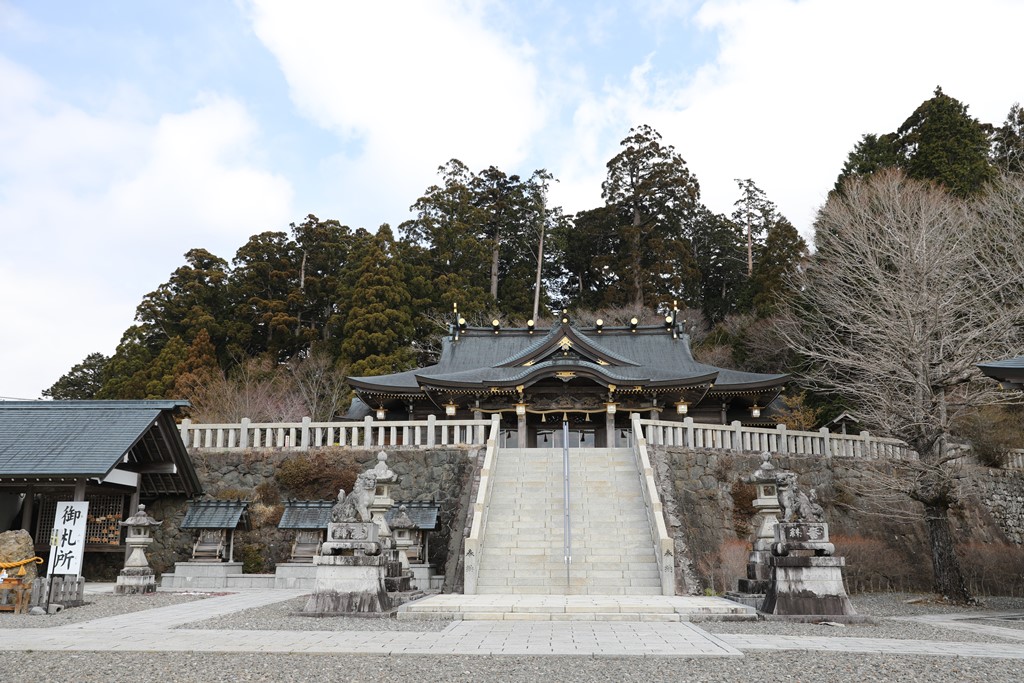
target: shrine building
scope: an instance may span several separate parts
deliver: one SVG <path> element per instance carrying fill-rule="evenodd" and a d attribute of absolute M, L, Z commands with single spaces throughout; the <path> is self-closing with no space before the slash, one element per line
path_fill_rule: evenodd
<path fill-rule="evenodd" d="M 502 447 L 561 447 L 564 422 L 568 423 L 570 447 L 615 447 L 627 445 L 630 413 L 639 413 L 650 419 L 728 424 L 736 420 L 749 426 L 775 423 L 762 413 L 783 389 L 789 375 L 740 372 L 700 363 L 693 358 L 685 325 L 674 310 L 660 326 L 640 326 L 635 318 L 625 327 L 606 327 L 600 319 L 591 327 L 577 327 L 564 312 L 550 329 L 536 328 L 531 320 L 525 328 L 502 328 L 496 319 L 490 327 L 469 327 L 463 318 L 449 327 L 438 364 L 389 375 L 347 378 L 367 413 L 376 413 L 377 419 L 418 420 L 433 415 L 443 419 L 480 419 L 497 413 L 501 418 Z"/>

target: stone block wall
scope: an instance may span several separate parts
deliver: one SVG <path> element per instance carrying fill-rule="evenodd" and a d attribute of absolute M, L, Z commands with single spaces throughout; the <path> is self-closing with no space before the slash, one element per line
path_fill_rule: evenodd
<path fill-rule="evenodd" d="M 976 477 L 975 487 L 982 506 L 992 517 L 1000 530 L 1010 542 L 1024 546 L 1024 471 L 992 469 L 978 467 L 984 474 Z"/>
<path fill-rule="evenodd" d="M 328 448 L 302 453 L 277 451 L 211 452 L 191 452 L 207 498 L 235 498 L 241 496 L 261 504 L 250 506 L 255 527 L 250 532 L 236 532 L 234 559 L 244 563 L 247 571 L 273 572 L 275 565 L 288 557 L 294 532 L 277 530 L 283 502 L 292 498 L 336 499 L 338 491 L 323 483 L 331 479 L 328 473 L 321 479 L 314 476 L 302 492 L 291 490 L 282 482 L 282 466 L 294 458 L 306 458 L 321 470 L 358 473 L 374 466 L 379 449 Z M 432 534 L 430 543 L 431 563 L 444 568 L 453 521 L 459 518 L 462 488 L 480 449 L 448 447 L 427 450 L 388 448 L 388 466 L 399 476 L 390 490 L 394 500 L 435 501 L 440 504 L 438 527 Z M 183 498 L 163 498 L 152 503 L 147 509 L 155 519 L 165 522 L 153 532 L 154 542 L 146 551 L 151 565 L 158 574 L 173 570 L 174 563 L 190 558 L 195 536 L 193 531 L 179 529 L 189 502 Z"/>
<path fill-rule="evenodd" d="M 761 461 L 758 453 L 648 446 L 662 498 L 666 505 L 666 521 L 676 539 L 678 575 L 684 577 L 685 592 L 698 593 L 704 588 L 708 563 L 725 543 L 738 540 L 749 541 L 760 520 L 752 520 L 753 487 L 743 483 L 742 478 L 756 470 Z M 880 549 L 884 558 L 878 561 L 892 567 L 892 579 L 903 585 L 927 590 L 931 581 L 930 552 L 926 532 L 919 510 L 909 501 L 892 504 L 882 512 L 861 504 L 852 493 L 864 476 L 863 463 L 850 459 L 774 455 L 772 461 L 777 467 L 797 472 L 800 487 L 817 489 L 832 535 L 862 541 L 872 559 Z M 954 533 L 960 543 L 1007 543 L 1024 545 L 1024 472 L 999 470 L 967 465 L 964 470 L 965 506 L 951 512 Z"/>

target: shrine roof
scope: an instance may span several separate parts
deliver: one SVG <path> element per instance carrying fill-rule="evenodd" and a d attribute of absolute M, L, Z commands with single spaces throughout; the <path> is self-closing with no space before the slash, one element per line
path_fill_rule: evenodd
<path fill-rule="evenodd" d="M 1024 388 L 1024 356 L 1010 358 L 976 364 L 978 368 L 987 376 L 1003 383 L 1007 388 L 1018 389 Z"/>
<path fill-rule="evenodd" d="M 587 376 L 602 384 L 657 386 L 681 386 L 714 383 L 716 392 L 747 391 L 776 387 L 788 380 L 788 375 L 751 373 L 725 369 L 697 362 L 692 355 L 688 336 L 660 327 L 583 329 L 564 323 L 547 330 L 468 328 L 444 339 L 439 363 L 427 367 L 389 375 L 348 378 L 353 387 L 367 393 L 416 395 L 426 388 L 477 388 L 529 384 L 543 376 L 565 371 Z"/>
<path fill-rule="evenodd" d="M 115 468 L 129 475 L 139 474 L 139 488 L 143 495 L 194 495 L 203 492 L 194 467 L 181 439 L 173 415 L 174 411 L 189 404 L 183 401 L 0 401 L 0 477 L 19 479 L 46 478 L 93 478 L 101 480 L 117 476 Z"/>

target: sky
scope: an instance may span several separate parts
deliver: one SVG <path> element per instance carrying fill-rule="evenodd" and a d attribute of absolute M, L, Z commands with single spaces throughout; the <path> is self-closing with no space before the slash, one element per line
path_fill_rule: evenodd
<path fill-rule="evenodd" d="M 738 197 L 736 179 L 751 178 L 809 240 L 813 218 L 854 145 L 864 133 L 893 132 L 939 85 L 981 121 L 1000 124 L 1024 92 L 1012 89 L 1024 61 L 1018 42 L 1024 9 L 1022 0 L 770 0 L 418 0 L 371 3 L 339 0 L 0 0 L 0 398 L 33 399 L 91 352 L 111 356 L 143 297 L 165 282 L 189 249 L 201 247 L 229 261 L 253 233 L 284 230 L 309 214 L 372 230 L 410 218 L 409 207 L 437 178 L 437 168 L 454 157 L 478 171 L 494 164 L 511 175 L 546 169 L 556 177 L 550 200 L 569 214 L 600 206 L 605 166 L 633 125 L 650 124 L 684 157 L 710 210 L 728 215 Z"/>

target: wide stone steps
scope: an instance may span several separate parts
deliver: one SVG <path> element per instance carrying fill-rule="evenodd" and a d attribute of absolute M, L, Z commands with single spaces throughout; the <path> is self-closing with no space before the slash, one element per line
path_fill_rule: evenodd
<path fill-rule="evenodd" d="M 579 449 L 570 450 L 570 475 L 569 498 L 572 561 L 567 575 L 564 559 L 564 482 L 561 450 L 526 449 L 500 451 L 488 511 L 487 527 L 480 554 L 477 589 L 480 594 L 545 594 L 660 595 L 661 583 L 645 507 L 632 454 L 629 450 Z"/>

